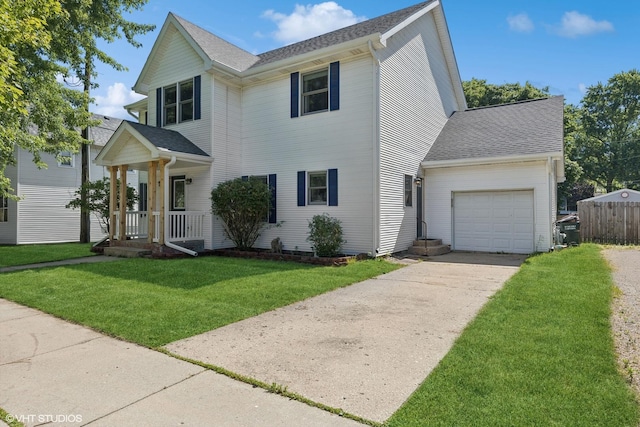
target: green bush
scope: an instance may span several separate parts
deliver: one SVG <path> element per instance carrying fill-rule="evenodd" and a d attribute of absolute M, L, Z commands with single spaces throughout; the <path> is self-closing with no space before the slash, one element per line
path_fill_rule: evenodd
<path fill-rule="evenodd" d="M 319 215 L 315 215 L 309 223 L 309 237 L 306 239 L 312 243 L 312 247 L 317 256 L 324 257 L 331 257 L 339 254 L 342 246 L 346 242 L 343 238 L 343 232 L 340 219 L 333 218 L 326 213 Z"/>
<path fill-rule="evenodd" d="M 222 220 L 225 234 L 235 245 L 239 250 L 246 250 L 252 248 L 259 236 L 269 212 L 270 207 L 271 195 L 268 185 L 258 178 L 253 177 L 246 179 L 238 178 L 221 183 L 211 191 L 212 213 Z"/>

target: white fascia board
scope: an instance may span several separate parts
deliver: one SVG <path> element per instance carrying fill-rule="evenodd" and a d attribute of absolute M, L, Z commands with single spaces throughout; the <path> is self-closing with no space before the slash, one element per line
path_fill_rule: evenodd
<path fill-rule="evenodd" d="M 259 77 L 260 74 L 276 70 L 290 67 L 300 63 L 308 62 L 313 60 L 331 56 L 338 53 L 358 47 L 364 47 L 367 52 L 369 40 L 377 47 L 385 47 L 380 44 L 380 33 L 375 33 L 370 35 L 366 36 L 346 42 L 311 51 L 300 55 L 297 55 L 244 71 L 239 73 L 242 78 L 253 77 Z"/>
<path fill-rule="evenodd" d="M 213 158 L 199 155 L 173 151 L 163 148 L 158 148 L 159 158 L 170 159 L 174 157 L 178 160 L 187 161 L 192 163 L 205 164 L 209 164 L 213 162 Z"/>
<path fill-rule="evenodd" d="M 381 35 L 380 40 L 382 44 L 386 46 L 386 41 L 391 37 L 403 29 L 440 5 L 440 0 L 435 0 L 434 1 L 422 9 L 400 23 L 385 33 Z"/>
<path fill-rule="evenodd" d="M 420 163 L 423 169 L 432 169 L 450 167 L 484 165 L 539 161 L 546 161 L 550 158 L 555 159 L 562 159 L 562 152 L 552 152 L 550 153 L 539 153 L 527 155 L 521 155 L 497 157 L 475 158 L 460 159 L 433 161 L 424 161 Z"/>
<path fill-rule="evenodd" d="M 136 111 L 141 109 L 143 110 L 147 110 L 148 108 L 148 98 L 146 97 L 135 102 L 122 106 L 127 110 L 136 110 Z"/>

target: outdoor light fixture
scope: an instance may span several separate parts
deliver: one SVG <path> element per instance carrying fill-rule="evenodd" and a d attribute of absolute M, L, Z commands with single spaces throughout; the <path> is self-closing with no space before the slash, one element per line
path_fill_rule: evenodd
<path fill-rule="evenodd" d="M 422 184 L 422 177 L 418 177 L 418 176 L 414 178 L 414 182 L 417 186 L 421 186 Z"/>
<path fill-rule="evenodd" d="M 191 183 L 193 182 L 192 178 L 187 178 L 185 181 L 187 185 L 193 184 Z"/>

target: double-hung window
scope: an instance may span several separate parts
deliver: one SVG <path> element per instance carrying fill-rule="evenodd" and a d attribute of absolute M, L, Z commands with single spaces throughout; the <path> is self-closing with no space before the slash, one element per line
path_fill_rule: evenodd
<path fill-rule="evenodd" d="M 74 168 L 74 158 L 75 158 L 74 154 L 69 151 L 64 151 L 59 153 L 58 160 L 58 166 L 61 167 Z"/>
<path fill-rule="evenodd" d="M 169 125 L 194 120 L 194 80 L 190 79 L 171 86 L 164 87 L 163 96 L 164 125 Z"/>
<path fill-rule="evenodd" d="M 0 196 L 0 223 L 3 222 L 7 222 L 8 220 L 8 198 L 4 197 L 5 196 Z"/>
<path fill-rule="evenodd" d="M 308 172 L 308 204 L 312 205 L 316 204 L 325 205 L 327 204 L 327 171 L 323 171 L 319 172 Z"/>
<path fill-rule="evenodd" d="M 302 82 L 303 89 L 302 94 L 303 114 L 307 114 L 316 112 L 327 111 L 329 107 L 329 102 L 328 69 L 326 69 L 302 75 Z"/>

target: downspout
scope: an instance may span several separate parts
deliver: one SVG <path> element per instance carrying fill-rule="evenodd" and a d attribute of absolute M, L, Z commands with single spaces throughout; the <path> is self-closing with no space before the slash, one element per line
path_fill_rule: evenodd
<path fill-rule="evenodd" d="M 373 88 L 374 92 L 374 102 L 372 118 L 373 122 L 373 133 L 374 137 L 373 146 L 374 146 L 372 163 L 373 173 L 373 187 L 372 191 L 373 217 L 373 249 L 372 256 L 378 256 L 380 251 L 380 171 L 380 80 L 380 68 L 381 60 L 374 48 L 370 39 L 368 45 L 371 54 L 374 60 L 374 64 L 373 68 L 374 76 Z"/>
<path fill-rule="evenodd" d="M 198 256 L 197 252 L 191 250 L 172 243 L 167 240 L 167 236 L 169 236 L 170 228 L 170 222 L 168 221 L 169 215 L 169 203 L 167 203 L 169 192 L 169 171 L 170 167 L 174 165 L 177 160 L 175 156 L 172 156 L 170 162 L 165 165 L 164 174 L 164 189 L 163 189 L 165 196 L 165 213 L 164 211 L 165 218 L 164 225 L 165 229 L 164 233 L 165 237 L 164 245 L 168 247 L 193 256 Z"/>

